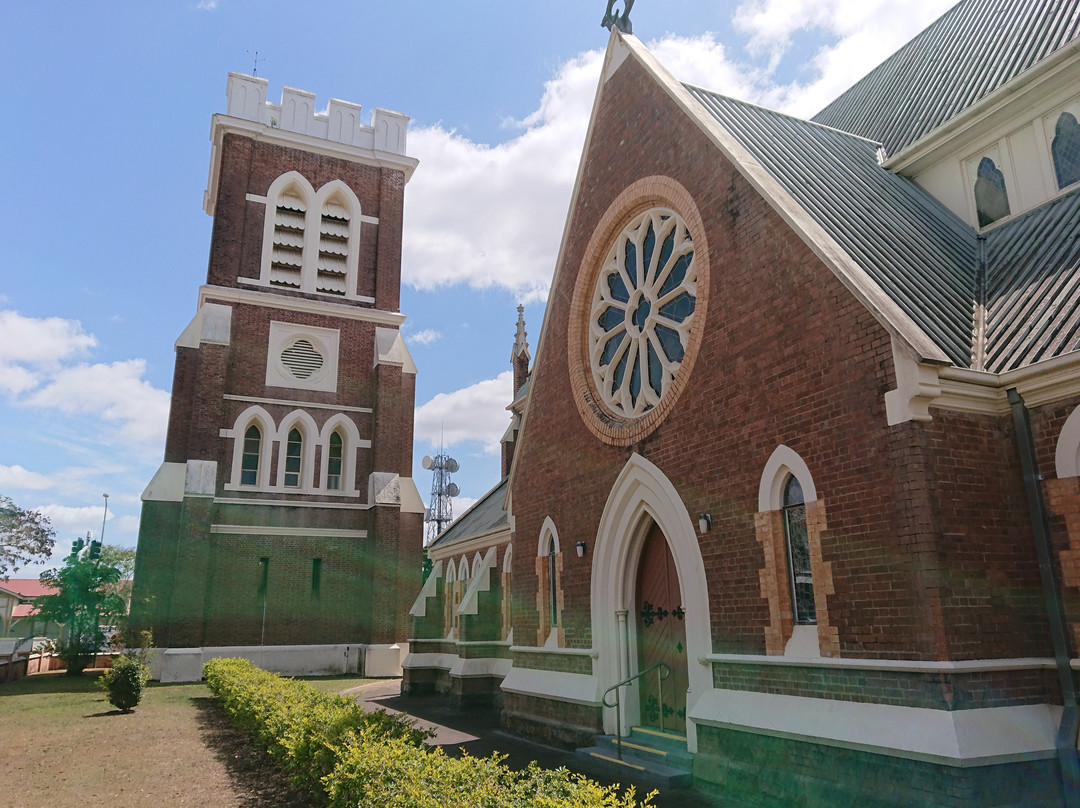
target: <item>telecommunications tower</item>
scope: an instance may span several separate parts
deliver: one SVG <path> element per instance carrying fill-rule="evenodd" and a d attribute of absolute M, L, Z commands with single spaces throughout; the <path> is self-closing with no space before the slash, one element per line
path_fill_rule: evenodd
<path fill-rule="evenodd" d="M 459 462 L 440 450 L 440 453 L 433 457 L 425 456 L 422 461 L 422 468 L 433 471 L 433 479 L 431 496 L 426 514 L 426 520 L 428 524 L 425 544 L 430 544 L 453 521 L 452 508 L 452 498 L 460 494 L 460 487 L 451 481 L 451 474 L 459 470 Z"/>

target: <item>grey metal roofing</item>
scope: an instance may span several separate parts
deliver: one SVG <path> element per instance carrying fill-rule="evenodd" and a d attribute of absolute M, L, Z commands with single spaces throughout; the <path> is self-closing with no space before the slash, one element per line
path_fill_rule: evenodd
<path fill-rule="evenodd" d="M 986 371 L 1001 372 L 1066 353 L 1080 346 L 1080 190 L 1011 220 L 986 234 Z"/>
<path fill-rule="evenodd" d="M 897 153 L 1080 35 L 1080 0 L 966 0 L 957 5 L 814 117 L 813 121 L 881 142 L 889 155 Z"/>
<path fill-rule="evenodd" d="M 506 512 L 504 508 L 504 502 L 509 478 L 506 477 L 473 505 L 455 521 L 432 543 L 432 547 L 442 547 L 469 539 L 475 536 L 491 532 L 509 525 Z"/>
<path fill-rule="evenodd" d="M 687 85 L 687 90 L 741 144 L 933 341 L 959 366 L 971 366 L 974 301 L 978 251 L 975 231 L 913 182 L 878 165 L 876 144 L 855 136 L 738 101 Z"/>

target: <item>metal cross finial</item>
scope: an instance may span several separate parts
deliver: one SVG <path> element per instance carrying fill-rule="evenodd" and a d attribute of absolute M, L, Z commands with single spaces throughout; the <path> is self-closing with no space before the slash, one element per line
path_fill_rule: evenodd
<path fill-rule="evenodd" d="M 629 18 L 630 13 L 634 4 L 635 0 L 624 0 L 624 9 L 621 14 L 612 11 L 616 0 L 608 0 L 607 10 L 600 26 L 610 29 L 616 28 L 623 33 L 628 34 L 633 34 L 632 24 Z"/>
<path fill-rule="evenodd" d="M 260 58 L 256 50 L 253 56 L 250 50 L 246 53 L 253 58 L 253 66 L 252 75 L 257 77 L 257 66 L 259 62 L 268 60 L 264 57 Z"/>

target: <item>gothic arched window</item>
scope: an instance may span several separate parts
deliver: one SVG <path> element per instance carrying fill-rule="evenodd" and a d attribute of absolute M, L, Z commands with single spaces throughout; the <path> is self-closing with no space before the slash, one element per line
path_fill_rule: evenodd
<path fill-rule="evenodd" d="M 1051 149 L 1058 186 L 1061 190 L 1080 180 L 1080 126 L 1075 116 L 1070 113 L 1066 112 L 1059 116 L 1055 129 L 1055 135 Z"/>
<path fill-rule="evenodd" d="M 343 448 L 343 441 L 339 432 L 335 431 L 330 436 L 329 443 L 327 465 L 327 489 L 332 490 L 337 490 L 341 489 Z"/>
<path fill-rule="evenodd" d="M 550 626 L 553 628 L 558 625 L 558 597 L 556 559 L 556 548 L 554 538 L 549 541 L 549 548 L 547 557 L 548 571 L 548 598 Z"/>
<path fill-rule="evenodd" d="M 258 485 L 258 478 L 261 443 L 261 434 L 259 428 L 253 424 L 245 431 L 241 465 L 240 485 L 253 486 Z"/>
<path fill-rule="evenodd" d="M 300 487 L 303 442 L 302 435 L 298 429 L 293 428 L 288 434 L 285 463 L 284 486 L 289 487 Z"/>
<path fill-rule="evenodd" d="M 783 510 L 784 529 L 788 555 L 792 597 L 792 609 L 795 623 L 799 625 L 816 624 L 816 614 L 804 498 L 802 487 L 793 475 L 788 478 L 784 491 Z"/>
<path fill-rule="evenodd" d="M 1011 214 L 1004 176 L 990 157 L 983 157 L 979 163 L 974 191 L 979 227 L 985 227 L 1002 218 Z"/>

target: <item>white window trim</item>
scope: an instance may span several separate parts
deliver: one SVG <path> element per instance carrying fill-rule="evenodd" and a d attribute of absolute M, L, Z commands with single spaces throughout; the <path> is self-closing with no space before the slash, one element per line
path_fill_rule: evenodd
<path fill-rule="evenodd" d="M 806 464 L 798 454 L 782 443 L 773 452 L 766 464 L 759 485 L 758 511 L 765 512 L 783 509 L 784 486 L 788 475 L 794 476 L 802 488 L 805 503 L 815 502 L 818 498 L 814 481 Z"/>
<path fill-rule="evenodd" d="M 268 347 L 265 378 L 265 386 L 328 392 L 336 392 L 338 387 L 338 373 L 340 334 L 339 330 L 271 320 Z M 296 378 L 284 364 L 281 358 L 283 351 L 301 339 L 307 340 L 322 355 L 323 365 L 307 379 Z"/>
<path fill-rule="evenodd" d="M 1010 221 L 1023 212 L 1020 208 L 1020 197 L 1013 171 L 1013 164 L 1008 137 L 1003 137 L 995 141 L 984 145 L 981 149 L 965 158 L 961 162 L 969 209 L 969 220 L 979 232 L 987 232 Z M 984 157 L 990 157 L 998 170 L 1002 172 L 1005 184 L 1010 213 L 981 228 L 978 223 L 978 210 L 974 192 L 979 164 Z"/>
<path fill-rule="evenodd" d="M 341 414 L 336 414 L 325 423 L 319 439 L 322 459 L 320 474 L 319 488 L 328 493 L 338 493 L 354 496 L 361 494 L 356 487 L 356 453 L 365 443 L 361 441 L 358 429 L 351 419 Z M 342 437 L 342 477 L 340 489 L 333 491 L 327 487 L 330 436 L 336 429 Z"/>
<path fill-rule="evenodd" d="M 1063 426 L 1057 443 L 1055 456 L 1056 476 L 1061 479 L 1080 476 L 1080 407 L 1077 407 L 1066 420 Z"/>
<path fill-rule="evenodd" d="M 316 191 L 304 176 L 295 171 L 289 171 L 275 179 L 264 198 L 250 200 L 265 203 L 263 239 L 259 280 L 241 279 L 264 287 L 273 288 L 270 282 L 270 270 L 274 240 L 275 218 L 278 202 L 286 191 L 291 191 L 303 200 L 306 208 L 301 273 L 300 291 L 309 294 L 320 294 L 332 299 L 341 299 L 371 301 L 368 297 L 360 298 L 357 293 L 359 254 L 361 246 L 361 223 L 372 219 L 362 216 L 361 204 L 352 189 L 341 180 L 332 180 Z M 316 287 L 320 229 L 323 204 L 332 197 L 336 197 L 337 201 L 349 211 L 349 233 L 346 260 L 345 295 L 340 295 L 319 291 Z"/>
<path fill-rule="evenodd" d="M 273 419 L 266 410 L 256 404 L 246 409 L 237 417 L 232 430 L 224 430 L 221 436 L 233 439 L 233 459 L 230 477 L 231 484 L 225 487 L 233 490 L 254 491 L 267 490 L 270 485 L 269 476 L 273 442 L 276 436 L 276 431 Z M 259 462 L 256 485 L 240 485 L 244 444 L 244 436 L 248 428 L 253 425 L 259 427 L 261 433 L 260 440 Z"/>
<path fill-rule="evenodd" d="M 285 416 L 277 433 L 278 447 L 278 461 L 276 487 L 282 491 L 305 493 L 316 493 L 313 476 L 315 449 L 319 433 L 313 418 L 307 413 L 301 410 L 296 410 Z M 288 435 L 293 428 L 299 430 L 302 440 L 301 464 L 299 486 L 286 486 L 285 482 Z"/>

